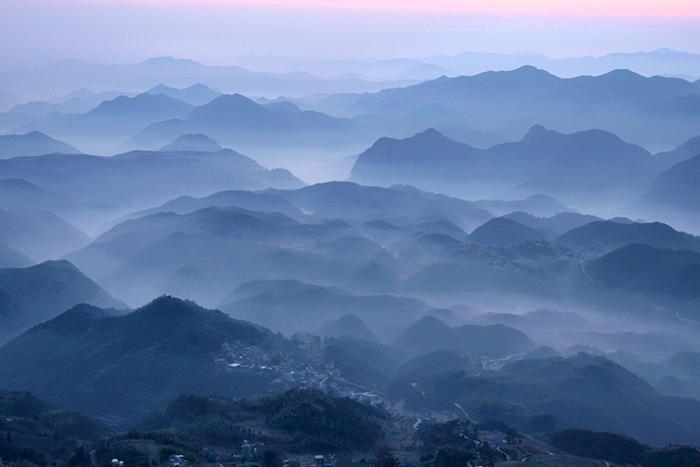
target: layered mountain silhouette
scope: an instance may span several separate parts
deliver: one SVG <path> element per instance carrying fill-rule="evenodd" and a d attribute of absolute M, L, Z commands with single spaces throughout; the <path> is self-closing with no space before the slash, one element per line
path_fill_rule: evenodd
<path fill-rule="evenodd" d="M 273 131 L 280 143 L 326 143 L 341 139 L 345 141 L 362 131 L 360 125 L 350 120 L 332 117 L 322 113 L 302 110 L 290 103 L 262 105 L 240 94 L 229 94 L 220 96 L 208 103 L 194 109 L 181 118 L 167 119 L 150 125 L 127 141 L 126 146 L 132 148 L 156 148 L 185 133 L 204 133 L 224 144 L 239 145 L 243 143 L 258 143 Z"/>
<path fill-rule="evenodd" d="M 700 254 L 694 251 L 657 248 L 643 244 L 633 244 L 616 250 L 604 256 L 591 261 L 586 266 L 587 274 L 592 278 L 611 288 L 628 290 L 636 293 L 663 294 L 680 299 L 695 299 L 700 298 Z"/>
<path fill-rule="evenodd" d="M 649 223 L 622 223 L 611 221 L 597 221 L 569 231 L 557 238 L 557 242 L 570 248 L 591 253 L 605 253 L 624 246 L 636 243 L 642 243 L 659 248 L 681 249 L 700 251 L 700 238 L 686 233 L 677 231 L 668 225 L 659 222 Z"/>
<path fill-rule="evenodd" d="M 531 66 L 525 66 L 511 71 L 491 71 L 471 76 L 444 77 L 407 87 L 388 89 L 370 94 L 346 96 L 342 99 L 329 99 L 326 106 L 351 115 L 371 115 L 377 122 L 404 122 L 403 128 L 410 128 L 419 121 L 424 125 L 443 127 L 450 125 L 482 131 L 498 131 L 509 139 L 521 134 L 529 126 L 538 123 L 567 132 L 588 128 L 602 128 L 651 148 L 674 146 L 696 135 L 697 129 L 693 124 L 692 111 L 697 112 L 697 104 L 688 99 L 697 93 L 696 85 L 678 78 L 645 77 L 627 70 L 617 70 L 598 76 L 581 76 L 573 78 L 561 78 Z M 332 106 L 340 100 L 340 105 Z"/>
<path fill-rule="evenodd" d="M 451 76 L 477 73 L 489 70 L 508 70 L 525 65 L 533 65 L 562 76 L 591 75 L 604 73 L 617 69 L 628 69 L 646 76 L 687 76 L 689 81 L 700 75 L 700 67 L 698 63 L 698 54 L 669 48 L 660 48 L 653 50 L 634 52 L 615 52 L 598 56 L 590 55 L 555 58 L 535 52 L 501 53 L 465 52 L 454 54 L 445 54 L 419 59 L 398 57 L 385 59 L 369 59 L 334 61 L 330 63 L 316 63 L 314 66 L 324 68 L 333 65 L 342 67 L 376 78 L 399 76 L 414 69 L 432 71 L 434 77 L 446 75 Z M 420 80 L 430 79 L 427 75 Z"/>
<path fill-rule="evenodd" d="M 61 141 L 52 138 L 38 131 L 33 131 L 22 135 L 0 135 L 0 158 L 8 158 L 26 156 L 36 156 L 53 153 L 79 154 L 81 151 L 70 145 Z"/>
<path fill-rule="evenodd" d="M 199 83 L 185 88 L 177 88 L 161 84 L 154 86 L 146 92 L 154 95 L 163 94 L 194 106 L 206 104 L 222 94 L 203 84 Z"/>
<path fill-rule="evenodd" d="M 184 102 L 163 94 L 153 94 L 143 93 L 133 97 L 121 96 L 103 102 L 93 109 L 86 113 L 70 115 L 59 115 L 37 124 L 36 129 L 71 140 L 80 141 L 87 150 L 100 152 L 110 152 L 128 137 L 151 123 L 167 119 L 180 118 L 192 110 L 193 106 Z"/>
<path fill-rule="evenodd" d="M 646 193 L 641 201 L 642 207 L 648 207 L 650 214 L 659 210 L 663 216 L 665 210 L 684 212 L 691 216 L 698 214 L 698 197 L 700 193 L 697 182 L 700 171 L 700 153 L 698 155 L 675 165 L 663 173 L 655 180 L 648 193 Z"/>
<path fill-rule="evenodd" d="M 675 149 L 674 150 L 662 152 L 655 154 L 655 158 L 658 158 L 658 163 L 666 169 L 669 169 L 679 163 L 684 162 L 697 156 L 700 155 L 700 137 L 694 137 Z"/>
<path fill-rule="evenodd" d="M 313 185 L 292 191 L 269 191 L 283 197 L 296 205 L 310 215 L 326 218 L 334 218 L 376 220 L 407 219 L 427 221 L 425 220 L 448 219 L 457 225 L 470 230 L 491 218 L 491 214 L 472 203 L 459 199 L 419 190 L 409 186 L 393 186 L 389 188 L 366 186 L 348 182 L 328 182 Z"/>
<path fill-rule="evenodd" d="M 94 282 L 83 274 L 77 268 L 67 261 L 50 261 L 33 266 L 21 268 L 0 268 L 0 303 L 0 315 L 3 320 L 3 328 L 0 334 L 0 340 L 5 341 L 19 331 L 55 317 L 77 304 L 86 303 L 104 307 L 123 307 L 122 303 L 114 299 Z"/>
<path fill-rule="evenodd" d="M 289 334 L 312 328 L 319 323 L 334 320 L 341 320 L 344 315 L 352 314 L 370 325 L 372 329 L 379 330 L 400 325 L 428 312 L 430 307 L 423 302 L 413 299 L 384 295 L 355 295 L 334 287 L 323 287 L 297 281 L 260 281 L 243 284 L 222 302 L 221 309 L 236 318 L 256 322 L 272 329 Z M 335 326 L 343 326 L 342 320 Z"/>
<path fill-rule="evenodd" d="M 93 203 L 107 206 L 138 207 L 155 204 L 184 195 L 204 196 L 216 191 L 233 189 L 294 188 L 302 186 L 302 182 L 284 169 L 271 170 L 261 166 L 248 157 L 229 149 L 216 152 L 179 152 L 139 151 L 108 157 L 85 155 L 50 155 L 31 158 L 0 160 L 0 168 L 4 177 L 21 179 L 68 198 L 89 200 Z"/>
<path fill-rule="evenodd" d="M 188 134 L 178 137 L 175 141 L 160 148 L 159 151 L 166 152 L 217 152 L 223 149 L 216 141 L 203 134 L 199 133 L 200 134 Z"/>
<path fill-rule="evenodd" d="M 169 297 L 162 297 L 130 313 L 122 315 L 88 305 L 78 305 L 51 320 L 32 328 L 0 348 L 0 386 L 7 388 L 25 388 L 50 401 L 60 401 L 66 407 L 97 415 L 108 415 L 136 419 L 162 406 L 182 393 L 239 397 L 255 393 L 272 380 L 270 376 L 252 371 L 231 371 L 216 360 L 225 356 L 225 345 L 257 346 L 264 352 L 281 348 L 282 343 L 271 332 L 248 323 L 234 320 L 220 312 L 204 309 L 193 303 Z"/>
<path fill-rule="evenodd" d="M 210 207 L 236 207 L 247 210 L 268 213 L 281 213 L 293 218 L 304 218 L 302 210 L 279 194 L 263 192 L 258 192 L 235 190 L 228 190 L 215 193 L 211 195 L 199 198 L 188 196 L 182 196 L 157 207 L 131 214 L 128 218 L 136 218 L 161 212 L 173 212 L 179 214 L 186 214 Z"/>
<path fill-rule="evenodd" d="M 40 120 L 49 116 L 59 114 L 70 114 L 83 113 L 92 109 L 98 105 L 86 101 L 78 97 L 73 97 L 66 100 L 56 102 L 36 101 L 32 101 L 17 105 L 11 108 L 5 117 L 10 118 L 16 116 L 19 121 L 22 117 L 26 118 Z M 109 98 L 114 98 L 114 95 Z"/>
<path fill-rule="evenodd" d="M 597 216 L 582 214 L 571 212 L 562 212 L 549 217 L 540 217 L 520 211 L 516 211 L 502 217 L 513 220 L 538 231 L 545 235 L 550 240 L 555 238 L 569 231 L 583 226 L 593 222 L 603 221 L 603 219 Z"/>
<path fill-rule="evenodd" d="M 405 140 L 382 138 L 358 157 L 352 172 L 352 179 L 364 183 L 386 185 L 394 183 L 406 183 L 444 191 L 468 193 L 468 186 L 490 184 L 501 189 L 517 187 L 522 190 L 561 197 L 578 198 L 591 190 L 609 195 L 628 192 L 638 193 L 646 188 L 660 170 L 650 153 L 641 147 L 627 143 L 612 134 L 597 129 L 565 135 L 536 125 L 518 142 L 498 145 L 486 150 L 476 149 L 450 139 L 435 130 L 428 130 Z"/>
<path fill-rule="evenodd" d="M 7 179 L 0 179 L 0 208 L 7 209 L 18 209 L 36 211 L 47 211 L 58 212 L 68 210 L 77 209 L 81 204 L 57 193 L 48 191 L 40 187 L 25 180 L 17 178 L 9 178 Z"/>
<path fill-rule="evenodd" d="M 540 241 L 545 239 L 545 234 L 513 219 L 501 217 L 502 218 L 494 218 L 476 229 L 469 235 L 468 242 L 486 246 L 498 246 L 505 247 L 533 241 Z"/>
<path fill-rule="evenodd" d="M 26 267 L 33 264 L 32 260 L 23 254 L 7 245 L 5 242 L 0 242 L 0 268 L 5 268 Z"/>
<path fill-rule="evenodd" d="M 22 95 L 51 95 L 68 93 L 77 88 L 98 89 L 148 89 L 163 83 L 168 83 L 170 87 L 185 88 L 197 83 L 224 90 L 235 89 L 250 95 L 307 95 L 315 93 L 362 92 L 381 89 L 388 86 L 401 83 L 396 81 L 368 80 L 355 77 L 332 79 L 322 79 L 302 72 L 284 73 L 269 73 L 252 71 L 238 66 L 210 66 L 187 59 L 171 57 L 154 57 L 139 63 L 129 64 L 94 64 L 71 59 L 59 60 L 31 70 L 0 73 L 0 88 Z"/>
<path fill-rule="evenodd" d="M 324 323 L 319 329 L 317 333 L 322 336 L 341 337 L 349 337 L 364 340 L 375 340 L 375 335 L 367 325 L 364 320 L 353 314 L 348 313 L 335 320 Z"/>
<path fill-rule="evenodd" d="M 41 261 L 57 258 L 68 252 L 84 247 L 90 242 L 87 235 L 74 226 L 55 214 L 47 211 L 19 210 L 11 210 L 0 209 L 0 240 L 35 261 Z"/>
<path fill-rule="evenodd" d="M 81 268 L 100 281 L 118 296 L 139 300 L 158 294 L 186 291 L 199 300 L 222 297 L 238 283 L 256 279 L 292 279 L 338 285 L 366 292 L 390 292 L 399 285 L 400 262 L 380 246 L 413 232 L 446 232 L 466 236 L 460 225 L 473 228 L 488 220 L 491 215 L 466 201 L 419 191 L 409 187 L 379 188 L 365 187 L 350 183 L 328 183 L 292 190 L 267 190 L 260 192 L 225 191 L 201 198 L 181 197 L 158 207 L 129 215 L 86 248 L 69 256 Z M 399 223 L 391 224 L 387 219 L 394 219 Z"/>
<path fill-rule="evenodd" d="M 676 158 L 682 160 L 664 171 L 650 184 L 650 188 L 637 199 L 628 204 L 625 209 L 632 215 L 644 218 L 655 219 L 668 223 L 679 229 L 695 232 L 700 231 L 700 222 L 697 215 L 698 211 L 696 200 L 698 196 L 698 189 L 695 181 L 700 173 L 700 147 L 697 155 L 686 160 L 685 156 L 694 152 L 685 153 L 679 152 L 680 158 L 669 153 L 670 160 Z"/>
<path fill-rule="evenodd" d="M 357 271 L 381 254 L 381 247 L 367 239 L 357 239 L 358 247 L 348 251 L 348 245 L 357 235 L 349 224 L 337 220 L 303 223 L 281 214 L 249 211 L 234 207 L 210 207 L 181 215 L 169 212 L 150 215 L 121 223 L 100 236 L 89 246 L 69 256 L 75 263 L 118 295 L 136 303 L 146 297 L 168 292 L 186 293 L 191 297 L 213 300 L 212 297 L 222 297 L 237 284 L 253 278 L 279 279 L 288 278 L 310 281 L 335 281 L 339 283 L 350 280 Z"/>
<path fill-rule="evenodd" d="M 488 325 L 484 326 L 472 325 L 465 325 L 457 327 L 451 327 L 435 317 L 427 316 L 415 322 L 399 336 L 395 345 L 402 352 L 412 356 L 442 350 L 462 352 L 479 356 L 503 357 L 532 349 L 534 345 L 530 339 L 523 333 L 503 325 Z"/>
<path fill-rule="evenodd" d="M 595 430 L 626 434 L 654 445 L 666 445 L 673 440 L 694 443 L 698 436 L 697 414 L 700 404 L 696 400 L 667 397 L 660 394 L 647 383 L 629 371 L 605 358 L 581 353 L 569 358 L 543 358 L 527 359 L 507 364 L 499 372 L 481 372 L 455 371 L 425 378 L 420 382 L 396 384 L 393 390 L 407 399 L 411 407 L 442 409 L 457 403 L 471 414 L 485 413 L 494 416 L 494 411 L 506 421 L 520 415 L 513 404 L 526 414 L 549 414 L 564 424 Z"/>
<path fill-rule="evenodd" d="M 503 216 L 515 212 L 523 212 L 535 216 L 540 216 L 545 217 L 554 216 L 558 214 L 572 211 L 571 209 L 553 197 L 541 194 L 534 194 L 522 200 L 483 200 L 475 201 L 476 205 L 498 216 Z"/>

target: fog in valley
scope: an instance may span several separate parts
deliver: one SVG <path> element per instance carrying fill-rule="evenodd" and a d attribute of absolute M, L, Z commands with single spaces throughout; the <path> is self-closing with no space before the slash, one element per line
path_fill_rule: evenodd
<path fill-rule="evenodd" d="M 23 37 L 0 69 L 0 466 L 348 465 L 465 467 L 470 466 L 700 466 L 700 56 L 685 32 L 698 24 L 696 12 L 652 20 L 646 9 L 631 19 L 595 10 L 601 21 L 566 11 L 498 20 L 494 13 L 431 9 L 421 21 L 422 4 L 394 13 L 355 3 L 347 12 L 303 3 L 297 21 L 245 47 L 232 39 L 262 21 L 279 24 L 297 7 L 252 7 L 244 2 L 196 7 L 175 2 L 168 15 L 194 14 L 177 34 L 160 24 L 120 46 L 111 25 L 139 10 L 146 18 L 166 17 L 163 2 L 91 5 L 68 2 L 63 7 L 77 15 L 52 33 L 37 26 L 65 16 L 58 1 L 44 4 L 30 41 Z M 487 15 L 505 35 L 486 50 L 449 38 L 486 38 L 487 24 L 474 27 L 477 15 Z M 347 27 L 366 15 L 368 35 L 352 43 L 340 39 Z M 68 31 L 70 24 L 85 32 L 107 28 L 94 44 L 75 44 Z M 25 25 L 29 7 L 13 1 L 0 10 Z M 233 11 L 251 20 L 238 31 L 217 30 Z M 391 29 L 427 43 L 412 49 L 388 38 Z M 582 36 L 587 24 L 600 34 L 585 50 Z M 216 32 L 232 45 L 229 56 L 214 46 Z M 337 26 L 321 45 L 322 24 Z M 312 28 L 301 39 L 292 33 L 301 26 Z M 386 18 L 388 31 L 379 32 L 376 18 Z M 194 55 L 168 56 L 178 46 Z M 98 44 L 115 54 L 96 57 Z M 612 40 L 615 23 L 627 28 Z M 199 36 L 196 22 L 212 26 Z M 451 16 L 442 32 L 434 24 Z M 545 31 L 562 45 L 542 40 Z M 568 21 L 580 28 L 562 32 Z"/>

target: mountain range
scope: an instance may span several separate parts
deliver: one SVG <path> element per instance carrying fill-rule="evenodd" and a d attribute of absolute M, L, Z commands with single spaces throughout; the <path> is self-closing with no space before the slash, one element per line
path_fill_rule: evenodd
<path fill-rule="evenodd" d="M 253 95 L 290 95 L 297 96 L 318 93 L 361 92 L 380 89 L 400 82 L 394 81 L 372 81 L 354 78 L 322 79 L 302 72 L 280 73 L 269 73 L 252 71 L 236 66 L 210 66 L 190 60 L 171 57 L 155 57 L 136 64 L 94 64 L 72 59 L 64 59 L 29 70 L 7 72 L 0 74 L 0 87 L 7 92 L 27 96 L 33 99 L 65 94 L 79 88 L 96 89 L 120 89 L 126 91 L 149 89 L 162 83 L 179 88 L 192 86 L 199 83 L 226 91 L 234 90 Z"/>
<path fill-rule="evenodd" d="M 204 105 L 221 95 L 221 93 L 201 83 L 197 83 L 185 88 L 177 88 L 161 84 L 155 86 L 146 91 L 149 94 L 157 95 L 162 94 L 187 103 L 194 106 Z"/>
<path fill-rule="evenodd" d="M 262 386 L 271 382 L 271 377 L 251 371 L 227 371 L 227 366 L 216 360 L 226 355 L 224 346 L 246 345 L 259 347 L 267 351 L 283 348 L 283 343 L 270 332 L 248 323 L 234 320 L 219 312 L 204 309 L 192 303 L 168 297 L 162 297 L 130 313 L 120 314 L 87 305 L 79 305 L 15 338 L 0 348 L 0 372 L 3 388 L 23 387 L 53 403 L 61 402 L 65 407 L 100 416 L 112 415 L 134 419 L 147 414 L 183 393 L 204 395 L 214 393 L 236 397 L 256 393 Z"/>
<path fill-rule="evenodd" d="M 414 184 L 420 188 L 446 191 L 469 197 L 477 196 L 485 191 L 498 192 L 514 188 L 525 193 L 542 193 L 561 199 L 571 199 L 579 202 L 591 191 L 617 197 L 632 197 L 643 192 L 663 167 L 649 152 L 638 146 L 624 142 L 613 134 L 597 130 L 592 130 L 566 135 L 536 125 L 531 128 L 519 142 L 498 145 L 485 150 L 477 149 L 455 141 L 432 129 L 403 140 L 383 138 L 359 156 L 352 170 L 352 179 L 362 183 L 387 185 L 395 183 Z"/>
<path fill-rule="evenodd" d="M 621 248 L 589 262 L 586 266 L 586 271 L 592 278 L 613 289 L 623 289 L 642 294 L 664 294 L 679 299 L 700 299 L 700 254 L 695 251 L 672 249 L 657 248 L 644 244 L 633 244 Z"/>
<path fill-rule="evenodd" d="M 313 185 L 292 191 L 268 190 L 268 193 L 277 194 L 294 204 L 311 216 L 322 218 L 332 218 L 397 221 L 401 224 L 407 220 L 424 222 L 439 219 L 448 220 L 461 227 L 469 230 L 481 224 L 492 217 L 490 213 L 470 202 L 440 194 L 423 191 L 407 185 L 397 185 L 387 188 L 372 186 L 365 186 L 350 182 L 327 182 Z"/>
<path fill-rule="evenodd" d="M 401 130 L 405 133 L 418 131 L 429 126 L 449 130 L 452 135 L 467 135 L 472 131 L 496 132 L 507 140 L 516 138 L 536 123 L 566 133 L 571 133 L 591 128 L 600 128 L 656 151 L 675 146 L 698 134 L 693 122 L 698 110 L 697 96 L 698 89 L 695 84 L 678 78 L 644 77 L 628 70 L 615 70 L 599 76 L 579 76 L 572 78 L 562 78 L 531 66 L 524 66 L 511 71 L 490 71 L 471 76 L 444 77 L 407 87 L 388 89 L 375 93 L 347 95 L 331 97 L 316 106 L 320 110 L 341 115 L 359 117 L 363 120 Z"/>
<path fill-rule="evenodd" d="M 371 328 L 383 335 L 390 334 L 391 330 L 430 312 L 430 306 L 418 300 L 386 295 L 355 295 L 334 287 L 323 287 L 296 281 L 259 281 L 242 284 L 221 302 L 221 310 L 236 318 L 256 322 L 278 332 L 289 334 L 311 329 L 319 323 L 339 319 L 350 313 L 355 313 L 359 319 L 369 324 Z"/>
<path fill-rule="evenodd" d="M 155 94 L 144 93 L 131 97 L 122 95 L 103 102 L 93 109 L 85 113 L 62 115 L 53 115 L 27 127 L 55 135 L 70 140 L 78 141 L 89 151 L 105 152 L 110 153 L 126 139 L 151 123 L 167 119 L 181 118 L 195 107 L 189 104 L 164 94 Z"/>
<path fill-rule="evenodd" d="M 61 141 L 52 138 L 38 131 L 33 131 L 22 135 L 0 135 L 0 158 L 8 158 L 26 156 L 36 156 L 53 153 L 79 154 L 81 151 L 70 145 Z"/>
<path fill-rule="evenodd" d="M 491 70 L 509 70 L 526 65 L 533 65 L 561 76 L 594 75 L 602 74 L 617 69 L 628 69 L 646 76 L 680 76 L 695 80 L 700 75 L 699 54 L 666 48 L 660 48 L 655 50 L 627 52 L 617 52 L 596 56 L 592 55 L 555 58 L 534 52 L 500 53 L 467 52 L 451 55 L 436 55 L 417 58 L 408 58 L 398 57 L 382 59 L 333 60 L 298 64 L 316 74 L 331 76 L 343 72 L 347 73 L 352 72 L 374 79 L 395 79 L 403 77 L 412 77 L 422 80 L 437 78 L 442 75 L 452 76 L 478 73 Z"/>
<path fill-rule="evenodd" d="M 206 104 L 202 105 L 179 117 L 155 119 L 141 131 L 126 142 L 125 147 L 132 148 L 149 149 L 157 147 L 183 134 L 192 133 L 204 133 L 226 145 L 274 143 L 264 137 L 271 132 L 277 134 L 277 144 L 324 144 L 341 141 L 347 144 L 365 130 L 357 123 L 351 120 L 333 117 L 319 112 L 303 111 L 290 102 L 279 102 L 262 105 L 240 94 L 227 94 L 218 97 Z"/>
<path fill-rule="evenodd" d="M 179 137 L 174 141 L 160 148 L 159 151 L 164 152 L 217 152 L 223 149 L 216 141 L 203 134 L 199 133 L 197 134 L 185 134 Z"/>
<path fill-rule="evenodd" d="M 427 316 L 413 323 L 398 337 L 395 345 L 400 352 L 412 357 L 417 355 L 429 353 L 439 350 L 456 351 L 479 356 L 485 356 L 497 358 L 524 352 L 533 348 L 534 344 L 524 333 L 503 325 L 488 325 L 484 326 L 470 325 L 451 327 L 435 317 Z"/>
<path fill-rule="evenodd" d="M 22 330 L 55 317 L 70 307 L 83 303 L 87 303 L 105 307 L 124 307 L 122 303 L 114 299 L 94 282 L 81 273 L 77 268 L 67 261 L 50 261 L 32 266 L 0 269 L 0 297 L 0 319 L 3 323 L 3 328 L 0 334 L 0 340 L 4 341 L 17 334 Z"/>
<path fill-rule="evenodd" d="M 674 398 L 661 395 L 643 380 L 616 364 L 604 358 L 581 353 L 569 358 L 537 358 L 508 363 L 498 372 L 451 371 L 419 380 L 397 380 L 392 383 L 392 391 L 397 398 L 400 394 L 409 406 L 439 410 L 458 404 L 474 417 L 489 416 L 516 423 L 527 415 L 547 413 L 562 423 L 586 429 L 626 434 L 658 447 L 682 439 L 694 445 L 699 434 L 694 414 L 700 409 L 697 400 Z"/>
<path fill-rule="evenodd" d="M 561 244 L 573 249 L 594 254 L 606 253 L 618 248 L 635 243 L 642 243 L 659 248 L 667 248 L 679 250 L 689 250 L 700 251 L 700 238 L 684 232 L 677 231 L 670 226 L 659 222 L 651 223 L 623 223 L 611 221 L 596 221 L 571 230 L 558 237 L 556 241 Z"/>
<path fill-rule="evenodd" d="M 382 249 L 371 241 L 361 241 L 358 250 L 364 250 L 364 254 L 353 257 L 347 254 L 346 238 L 353 239 L 357 234 L 345 221 L 300 222 L 281 214 L 250 211 L 231 206 L 221 208 L 211 207 L 184 214 L 157 213 L 118 224 L 97 238 L 91 245 L 68 256 L 77 265 L 102 282 L 110 290 L 134 303 L 142 302 L 146 297 L 164 293 L 186 292 L 188 296 L 209 302 L 225 295 L 237 284 L 255 278 L 278 279 L 293 277 L 300 280 L 345 282 Z"/>
<path fill-rule="evenodd" d="M 270 187 L 287 188 L 300 187 L 303 183 L 286 170 L 280 169 L 271 170 L 261 166 L 251 159 L 230 149 L 214 152 L 178 152 L 138 151 L 107 157 L 88 155 L 53 154 L 35 157 L 0 160 L 0 167 L 4 177 L 21 179 L 70 199 L 90 200 L 92 205 L 121 208 L 149 206 L 183 195 L 208 195 L 214 191 L 234 188 L 261 189 Z"/>
<path fill-rule="evenodd" d="M 630 207 L 631 211 L 646 216 L 652 216 L 697 232 L 700 224 L 697 220 L 698 208 L 697 200 L 700 193 L 696 182 L 700 173 L 700 148 L 696 148 L 698 155 L 687 160 L 677 163 L 656 178 L 648 191 Z"/>

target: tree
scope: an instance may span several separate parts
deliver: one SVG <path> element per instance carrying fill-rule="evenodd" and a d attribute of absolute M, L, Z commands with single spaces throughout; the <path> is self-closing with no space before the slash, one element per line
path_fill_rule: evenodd
<path fill-rule="evenodd" d="M 435 463 L 437 467 L 465 467 L 469 461 L 477 458 L 472 450 L 464 447 L 454 446 L 447 446 L 440 449 L 437 454 Z"/>
<path fill-rule="evenodd" d="M 390 448 L 385 446 L 379 449 L 375 455 L 376 459 L 376 467 L 398 467 L 399 463 L 398 459 L 394 455 Z"/>
<path fill-rule="evenodd" d="M 280 467 L 282 464 L 280 457 L 280 454 L 276 451 L 271 449 L 267 449 L 263 452 L 262 459 L 262 463 L 263 467 Z"/>

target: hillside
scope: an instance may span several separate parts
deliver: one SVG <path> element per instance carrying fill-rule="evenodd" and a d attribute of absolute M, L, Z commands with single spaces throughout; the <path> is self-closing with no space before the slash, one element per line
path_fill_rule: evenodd
<path fill-rule="evenodd" d="M 620 289 L 643 294 L 661 294 L 670 296 L 677 299 L 687 299 L 700 298 L 700 253 L 686 250 L 676 250 L 655 248 L 644 244 L 633 244 L 616 250 L 600 258 L 590 261 L 586 266 L 586 271 L 589 276 L 609 288 Z"/>
<path fill-rule="evenodd" d="M 123 95 L 102 102 L 93 109 L 85 113 L 51 116 L 46 120 L 30 126 L 58 137 L 79 141 L 82 146 L 92 152 L 111 152 L 123 141 L 129 136 L 153 122 L 181 117 L 187 114 L 194 107 L 186 103 L 163 94 L 154 94 L 143 93 L 132 97 Z"/>
<path fill-rule="evenodd" d="M 292 191 L 272 191 L 293 203 L 305 211 L 317 217 L 390 221 L 395 220 L 403 221 L 407 218 L 416 221 L 424 222 L 428 220 L 443 219 L 453 222 L 458 226 L 470 230 L 492 218 L 490 213 L 470 202 L 436 193 L 422 191 L 410 186 L 393 186 L 389 188 L 366 186 L 348 182 L 328 182 L 313 185 Z"/>
<path fill-rule="evenodd" d="M 533 228 L 527 226 L 515 220 L 504 217 L 493 219 L 474 230 L 468 237 L 468 241 L 479 245 L 488 246 L 505 247 L 527 242 L 545 240 L 545 234 Z"/>
<path fill-rule="evenodd" d="M 204 309 L 192 303 L 168 297 L 162 297 L 128 314 L 115 315 L 109 311 L 86 305 L 77 306 L 57 317 L 27 331 L 0 348 L 0 385 L 4 388 L 25 388 L 40 396 L 69 408 L 100 416 L 110 415 L 133 420 L 161 407 L 180 394 L 215 394 L 238 397 L 255 393 L 272 380 L 270 376 L 254 370 L 231 370 L 217 360 L 226 356 L 225 346 L 256 346 L 263 352 L 272 352 L 283 344 L 271 332 L 248 323 L 234 320 L 219 312 Z"/>
<path fill-rule="evenodd" d="M 169 86 L 162 84 L 157 85 L 148 90 L 147 93 L 154 95 L 163 94 L 194 106 L 206 104 L 222 94 L 221 93 L 201 83 L 199 83 L 183 88 L 178 88 Z"/>
<path fill-rule="evenodd" d="M 133 303 L 141 303 L 153 295 L 183 293 L 210 303 L 230 292 L 237 284 L 254 279 L 280 279 L 289 278 L 311 282 L 319 281 L 341 283 L 349 280 L 363 267 L 375 259 L 385 264 L 391 260 L 381 255 L 382 249 L 376 243 L 358 236 L 348 223 L 336 220 L 312 222 L 300 222 L 281 214 L 249 211 L 233 207 L 209 207 L 181 215 L 170 212 L 153 214 L 120 223 L 103 234 L 87 247 L 70 255 L 70 260 L 101 282 L 111 291 Z M 354 248 L 350 254 L 348 248 L 351 244 Z"/>
<path fill-rule="evenodd" d="M 456 351 L 481 356 L 500 358 L 532 349 L 534 345 L 530 339 L 523 333 L 503 325 L 489 325 L 485 326 L 471 325 L 464 325 L 456 327 L 451 327 L 434 317 L 425 317 L 410 325 L 398 338 L 395 345 L 400 351 L 410 356 L 414 356 L 439 350 Z"/>
<path fill-rule="evenodd" d="M 482 413 L 499 414 L 500 420 L 514 422 L 525 414 L 549 414 L 562 423 L 584 429 L 624 434 L 655 446 L 664 446 L 669 443 L 683 443 L 696 444 L 700 436 L 696 417 L 700 407 L 697 400 L 666 397 L 659 394 L 647 383 L 623 368 L 602 357 L 579 354 L 569 358 L 547 358 L 527 359 L 507 364 L 498 372 L 485 372 L 475 375 L 465 371 L 450 372 L 424 379 L 416 384 L 399 383 L 391 389 L 406 399 L 410 406 L 448 409 L 456 402 L 475 417 Z M 512 410 L 514 405 L 520 406 L 520 410 Z"/>
<path fill-rule="evenodd" d="M 182 397 L 172 402 L 160 412 L 150 417 L 140 425 L 146 430 L 174 430 L 196 439 L 205 445 L 223 443 L 227 444 L 240 443 L 247 436 L 245 426 L 255 419 L 262 419 L 266 428 L 277 431 L 285 436 L 275 435 L 264 439 L 266 443 L 294 452 L 325 451 L 347 451 L 367 449 L 383 439 L 382 419 L 387 415 L 379 409 L 375 409 L 352 400 L 330 396 L 319 391 L 304 389 L 296 389 L 277 396 L 246 400 L 235 400 L 219 398 Z"/>
<path fill-rule="evenodd" d="M 57 316 L 73 306 L 84 303 L 105 307 L 123 307 L 122 303 L 114 299 L 94 282 L 83 274 L 73 265 L 67 261 L 50 261 L 33 266 L 0 269 L 0 293 L 3 297 L 0 314 L 8 319 L 0 333 L 0 341 L 3 342 L 22 330 Z"/>
<path fill-rule="evenodd" d="M 89 200 L 97 208 L 122 208 L 152 206 L 183 195 L 204 196 L 216 191 L 235 189 L 294 188 L 301 187 L 303 183 L 286 170 L 265 168 L 250 158 L 231 150 L 227 149 L 212 153 L 137 151 L 109 157 L 86 155 L 53 155 L 19 159 L 0 160 L 0 168 L 4 178 L 18 178 L 70 199 Z"/>
<path fill-rule="evenodd" d="M 163 145 L 183 134 L 192 133 L 204 133 L 225 145 L 238 145 L 257 142 L 269 132 L 274 132 L 279 140 L 277 144 L 326 144 L 336 141 L 348 142 L 352 137 L 360 134 L 363 127 L 351 120 L 333 117 L 319 112 L 303 111 L 293 105 L 289 106 L 280 106 L 273 104 L 262 105 L 240 94 L 225 94 L 184 114 L 180 118 L 155 120 L 141 131 L 136 133 L 125 143 L 127 147 L 152 149 Z M 267 144 L 275 144 L 271 140 Z"/>
<path fill-rule="evenodd" d="M 477 188 L 491 192 L 516 187 L 530 193 L 543 193 L 551 196 L 577 199 L 584 193 L 592 191 L 618 195 L 628 192 L 640 193 L 661 170 L 649 152 L 639 146 L 628 143 L 611 133 L 599 130 L 591 130 L 565 134 L 535 124 L 518 142 L 502 144 L 486 149 L 476 149 L 448 138 L 436 130 L 429 130 L 403 140 L 383 138 L 359 156 L 353 168 L 352 180 L 362 183 L 388 185 L 396 183 L 412 184 L 424 189 L 438 189 L 445 192 L 475 196 L 480 194 Z"/>
<path fill-rule="evenodd" d="M 345 315 L 352 313 L 367 323 L 371 328 L 379 331 L 408 322 L 429 311 L 429 306 L 418 300 L 386 295 L 354 295 L 336 288 L 318 286 L 295 281 L 259 281 L 243 284 L 221 303 L 221 309 L 234 317 L 259 323 L 274 330 L 288 334 L 315 329 L 320 323 L 341 319 Z"/>
<path fill-rule="evenodd" d="M 611 221 L 599 221 L 590 223 L 567 232 L 557 238 L 556 242 L 573 249 L 585 252 L 600 253 L 606 253 L 623 246 L 638 243 L 642 243 L 659 248 L 700 250 L 700 239 L 687 233 L 677 231 L 670 226 L 659 222 L 649 223 L 622 223 Z"/>
<path fill-rule="evenodd" d="M 4 435 L 0 443 L 0 458 L 14 465 L 50 465 L 54 463 L 62 465 L 70 460 L 79 448 L 87 443 L 97 441 L 98 438 L 109 434 L 109 429 L 100 422 L 75 412 L 70 412 L 50 405 L 29 393 L 19 392 L 0 391 L 0 429 Z"/>

